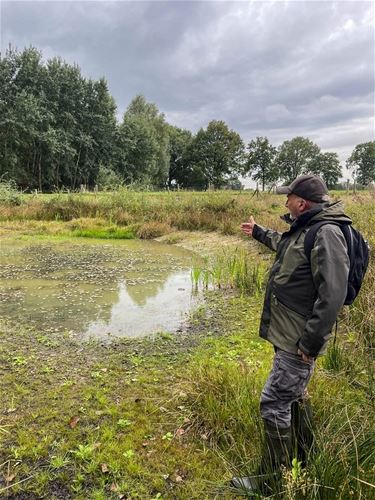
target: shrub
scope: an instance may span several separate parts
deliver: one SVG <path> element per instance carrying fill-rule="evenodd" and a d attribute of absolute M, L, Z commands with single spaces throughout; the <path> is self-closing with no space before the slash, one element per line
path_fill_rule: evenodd
<path fill-rule="evenodd" d="M 141 239 L 151 239 L 159 237 L 172 231 L 170 225 L 165 223 L 155 221 L 151 221 L 143 224 L 139 226 L 136 232 L 138 237 Z"/>
<path fill-rule="evenodd" d="M 0 203 L 10 206 L 16 206 L 21 205 L 21 197 L 17 189 L 16 184 L 12 181 L 0 180 Z"/>

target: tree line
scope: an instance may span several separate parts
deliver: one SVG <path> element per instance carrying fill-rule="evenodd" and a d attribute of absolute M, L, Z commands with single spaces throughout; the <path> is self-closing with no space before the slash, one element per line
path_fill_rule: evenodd
<path fill-rule="evenodd" d="M 156 105 L 149 102 L 140 94 L 131 101 L 120 122 L 116 119 L 116 106 L 105 79 L 94 80 L 83 77 L 78 66 L 69 64 L 57 57 L 43 62 L 42 53 L 33 46 L 20 52 L 10 48 L 0 59 L 0 179 L 12 180 L 22 189 L 49 191 L 64 189 L 76 190 L 81 186 L 105 188 L 123 184 L 136 184 L 155 188 L 178 187 L 190 189 L 225 188 L 241 188 L 239 176 L 251 176 L 263 190 L 280 181 L 288 183 L 301 173 L 316 173 L 322 176 L 330 188 L 335 186 L 342 174 L 338 154 L 323 151 L 307 137 L 298 137 L 285 141 L 278 147 L 273 146 L 266 137 L 257 137 L 246 145 L 238 133 L 219 120 L 214 120 L 195 134 L 169 124 Z M 365 185 L 375 180 L 375 142 L 367 142 L 356 146 L 346 163 L 359 182 Z"/>

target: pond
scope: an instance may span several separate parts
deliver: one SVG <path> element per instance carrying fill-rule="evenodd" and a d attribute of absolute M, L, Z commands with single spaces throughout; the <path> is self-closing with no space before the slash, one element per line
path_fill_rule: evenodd
<path fill-rule="evenodd" d="M 174 331 L 179 327 L 195 302 L 192 292 L 190 272 L 193 254 L 181 248 L 152 241 L 128 240 L 118 240 L 109 242 L 101 240 L 41 240 L 37 241 L 2 239 L 0 243 L 0 316 L 46 331 L 69 332 L 84 340 L 92 338 L 109 340 L 113 337 L 139 337 L 162 331 Z"/>

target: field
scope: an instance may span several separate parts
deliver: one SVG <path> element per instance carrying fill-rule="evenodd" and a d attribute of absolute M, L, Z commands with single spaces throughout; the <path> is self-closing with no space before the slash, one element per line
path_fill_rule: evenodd
<path fill-rule="evenodd" d="M 272 360 L 272 347 L 258 338 L 258 326 L 267 271 L 273 256 L 254 242 L 239 234 L 239 224 L 253 215 L 260 224 L 282 230 L 286 227 L 279 217 L 284 211 L 284 198 L 276 195 L 226 192 L 189 193 L 185 192 L 145 193 L 131 192 L 36 195 L 21 195 L 10 190 L 0 190 L 0 239 L 49 240 L 84 238 L 120 239 L 125 238 L 155 239 L 196 251 L 199 256 L 192 269 L 192 287 L 204 293 L 205 299 L 176 334 L 161 332 L 154 338 L 142 340 L 116 340 L 110 344 L 96 342 L 78 343 L 73 339 L 17 323 L 17 319 L 0 321 L 0 372 L 2 403 L 0 418 L 0 498 L 23 499 L 109 499 L 114 498 L 167 499 L 237 498 L 227 484 L 232 474 L 252 473 L 260 456 L 261 432 L 258 407 L 259 394 Z M 374 372 L 375 272 L 372 261 L 361 294 L 353 306 L 344 310 L 339 318 L 336 344 L 332 343 L 326 356 L 320 360 L 310 388 L 315 414 L 316 449 L 303 471 L 296 463 L 291 471 L 285 470 L 272 498 L 289 499 L 375 498 Z M 348 214 L 374 247 L 375 198 L 371 192 L 355 194 L 332 193 L 333 198 L 343 198 Z"/>

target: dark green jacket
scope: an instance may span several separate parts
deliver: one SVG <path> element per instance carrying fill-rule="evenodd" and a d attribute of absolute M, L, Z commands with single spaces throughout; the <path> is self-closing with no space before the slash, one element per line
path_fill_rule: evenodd
<path fill-rule="evenodd" d="M 260 327 L 260 336 L 271 342 L 274 346 L 291 353 L 297 353 L 298 346 L 305 354 L 315 357 L 324 353 L 333 326 L 346 297 L 349 268 L 349 261 L 346 242 L 341 229 L 336 225 L 324 225 L 318 231 L 311 254 L 311 264 L 304 253 L 304 239 L 308 227 L 317 221 L 326 220 L 351 223 L 350 219 L 344 214 L 342 202 L 331 204 L 321 204 L 304 213 L 294 221 L 288 220 L 291 224 L 289 231 L 281 233 L 255 225 L 252 236 L 276 252 L 276 258 L 271 270 L 266 290 L 263 310 Z"/>

